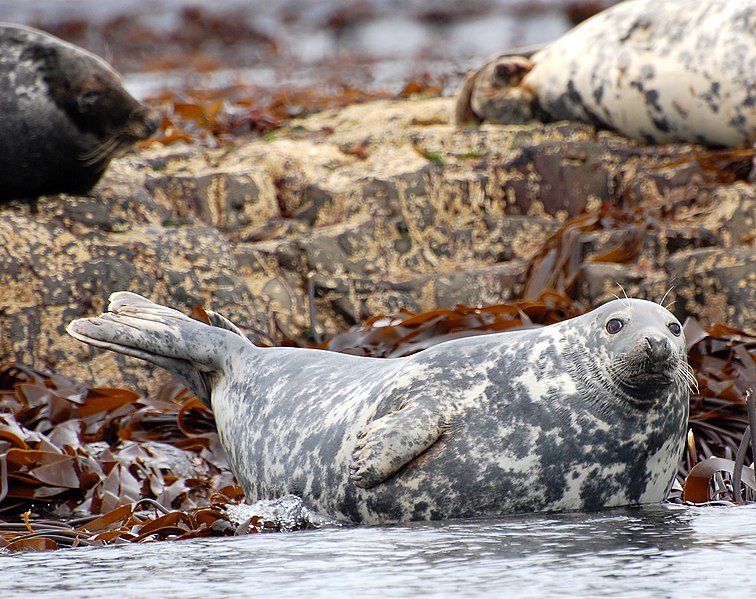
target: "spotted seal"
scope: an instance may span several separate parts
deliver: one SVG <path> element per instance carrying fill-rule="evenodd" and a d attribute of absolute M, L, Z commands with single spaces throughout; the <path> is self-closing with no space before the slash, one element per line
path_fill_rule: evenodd
<path fill-rule="evenodd" d="M 736 147 L 756 143 L 756 0 L 663 0 L 627 0 L 590 18 L 531 56 L 498 56 L 465 78 L 456 103 L 456 118 L 459 123 L 487 121 L 505 123 L 522 123 L 535 118 L 543 121 L 576 120 L 615 130 L 628 137 L 648 143 L 695 142 L 716 146 Z"/>
<path fill-rule="evenodd" d="M 95 55 L 43 32 L 22 26 L 0 23 L 0 116 L 0 201 L 18 198 L 34 198 L 40 195 L 59 193 L 86 193 L 97 183 L 116 152 L 138 140 L 148 138 L 155 130 L 158 123 L 156 114 L 134 98 L 124 89 L 116 72 L 103 60 Z"/>
<path fill-rule="evenodd" d="M 80 341 L 152 362 L 180 376 L 198 397 L 212 407 L 222 444 L 249 501 L 295 494 L 324 515 L 362 524 L 497 515 L 512 512 L 579 509 L 659 502 L 666 497 L 676 471 L 686 433 L 690 375 L 681 325 L 670 312 L 655 303 L 634 299 L 612 301 L 585 315 L 547 327 L 460 339 L 440 344 L 408 357 L 383 360 L 312 349 L 255 347 L 226 320 L 212 314 L 212 327 L 126 291 L 112 294 L 108 313 L 71 322 L 67 332 Z"/>

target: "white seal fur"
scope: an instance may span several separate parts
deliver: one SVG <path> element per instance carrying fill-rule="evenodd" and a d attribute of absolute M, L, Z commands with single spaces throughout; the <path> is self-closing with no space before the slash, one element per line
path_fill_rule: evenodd
<path fill-rule="evenodd" d="M 455 112 L 459 123 L 484 120 L 503 123 L 521 123 L 534 118 L 546 121 L 577 120 L 615 130 L 628 137 L 648 143 L 690 142 L 729 147 L 745 146 L 756 143 L 756 0 L 628 0 L 597 14 L 530 57 L 501 55 L 469 75 L 461 87 Z"/>

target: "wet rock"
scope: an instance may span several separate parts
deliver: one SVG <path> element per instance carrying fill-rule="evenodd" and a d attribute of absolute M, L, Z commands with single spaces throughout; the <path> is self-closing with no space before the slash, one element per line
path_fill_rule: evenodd
<path fill-rule="evenodd" d="M 295 219 L 310 226 L 331 220 L 328 215 L 334 208 L 337 202 L 332 192 L 322 187 L 316 183 L 308 182 L 299 174 L 279 178 L 274 181 L 276 189 L 276 199 L 281 215 L 290 219 Z"/>
<path fill-rule="evenodd" d="M 572 199 L 583 205 L 596 184 L 588 179 L 596 177 L 599 183 L 612 166 L 612 161 L 602 169 L 600 162 L 607 152 L 606 147 L 596 143 L 594 129 L 583 125 L 570 123 L 556 123 L 547 128 L 531 125 L 516 127 L 483 127 L 465 130 L 453 141 L 469 150 L 456 154 L 453 166 L 462 163 L 479 177 L 487 179 L 483 199 L 489 204 L 496 204 L 500 213 L 537 216 L 547 214 L 564 217 Z M 564 191 L 564 184 L 560 180 L 566 173 L 579 172 L 581 168 L 587 173 L 585 189 L 567 190 L 571 197 L 565 198 L 559 191 Z M 576 204 L 573 212 L 578 213 L 580 207 Z M 490 205 L 486 211 L 492 214 Z"/>
<path fill-rule="evenodd" d="M 551 218 L 514 216 L 494 218 L 484 218 L 485 232 L 481 243 L 476 247 L 475 258 L 485 262 L 499 262 L 513 259 L 530 260 L 541 247 L 548 237 L 558 229 L 559 222 Z"/>
<path fill-rule="evenodd" d="M 499 264 L 492 267 L 438 275 L 434 282 L 435 301 L 438 307 L 452 308 L 458 304 L 475 307 L 482 307 L 489 305 L 509 302 L 516 298 L 519 294 L 527 267 L 525 263 L 514 260 L 503 264 Z"/>
<path fill-rule="evenodd" d="M 390 314 L 402 308 L 412 311 L 428 310 L 427 306 L 452 308 L 458 304 L 481 307 L 509 301 L 518 296 L 527 267 L 526 262 L 515 260 L 487 267 L 453 272 L 446 271 L 400 278 L 351 278 L 345 275 L 326 277 L 314 274 L 313 281 L 317 301 L 319 322 L 328 330 L 350 326 L 378 314 Z M 336 315 L 335 319 L 328 314 Z"/>
<path fill-rule="evenodd" d="M 393 174 L 393 176 L 384 178 L 373 176 L 367 178 L 362 185 L 361 193 L 365 199 L 373 204 L 377 213 L 385 217 L 394 217 L 411 221 L 413 225 L 423 228 L 428 226 L 433 222 L 434 210 L 428 201 L 416 201 L 420 198 L 427 198 L 428 179 L 430 171 L 434 168 L 429 164 L 423 164 L 412 170 Z"/>
<path fill-rule="evenodd" d="M 292 218 L 299 220 L 308 224 L 313 225 L 322 219 L 322 215 L 332 209 L 335 203 L 333 194 L 314 183 L 310 183 L 305 186 L 299 194 L 300 202 L 296 209 L 292 210 Z"/>
<path fill-rule="evenodd" d="M 255 303 L 260 309 L 265 310 L 268 322 L 273 324 L 278 332 L 285 337 L 295 339 L 303 336 L 303 332 L 310 325 L 307 315 L 307 297 L 300 286 L 285 277 L 281 276 L 276 278 L 269 278 L 261 288 L 255 299 Z"/>
<path fill-rule="evenodd" d="M 577 277 L 575 294 L 576 298 L 587 305 L 599 305 L 615 298 L 625 296 L 644 299 L 651 301 L 659 302 L 667 290 L 667 278 L 664 273 L 649 273 L 647 268 L 635 266 L 629 267 L 623 264 L 595 262 L 583 264 Z"/>
<path fill-rule="evenodd" d="M 352 271 L 346 255 L 335 239 L 321 235 L 304 241 L 301 244 L 301 250 L 304 254 L 308 269 L 317 273 L 322 276 L 331 275 L 337 275 Z"/>
<path fill-rule="evenodd" d="M 520 155 L 500 166 L 507 174 L 503 189 L 513 214 L 543 214 L 554 216 L 565 214 L 569 217 L 576 216 L 585 210 L 590 200 L 602 202 L 613 198 L 612 179 L 607 163 L 607 148 L 599 143 L 580 141 L 565 143 L 522 144 Z M 611 159 L 618 160 L 618 156 L 612 154 Z"/>
<path fill-rule="evenodd" d="M 186 310 L 197 304 L 210 306 L 232 318 L 243 328 L 253 331 L 251 337 L 261 339 L 269 332 L 264 312 L 257 310 L 245 282 L 237 273 L 226 241 L 217 230 L 205 227 L 166 228 L 154 225 L 136 226 L 124 232 L 113 233 L 84 228 L 80 223 L 71 228 L 32 216 L 6 213 L 0 223 L 0 241 L 5 249 L 0 258 L 0 303 L 3 307 L 0 319 L 0 349 L 4 357 L 25 363 L 62 369 L 83 380 L 96 380 L 103 369 L 118 372 L 111 380 L 142 389 L 155 371 L 148 365 L 133 366 L 128 359 L 96 352 L 71 341 L 64 330 L 70 319 L 101 312 L 111 291 L 129 289 Z"/>
<path fill-rule="evenodd" d="M 701 227 L 707 230 L 716 232 L 721 238 L 723 247 L 753 246 L 756 239 L 756 184 L 738 182 L 730 185 L 716 187 L 707 192 L 710 198 L 708 209 L 705 215 L 701 220 Z"/>
<path fill-rule="evenodd" d="M 297 530 L 320 528 L 326 526 L 340 526 L 341 523 L 325 517 L 309 508 L 300 497 L 293 495 L 288 495 L 274 500 L 260 500 L 253 503 L 228 504 L 224 509 L 231 523 L 236 529 L 236 534 L 256 533 L 263 531 L 276 531 L 289 532 Z"/>
<path fill-rule="evenodd" d="M 298 236 L 304 236 L 310 231 L 310 227 L 306 223 L 296 220 L 278 217 L 274 217 L 269 219 L 260 226 L 255 228 L 247 229 L 242 236 L 230 234 L 229 237 L 239 243 L 254 243 L 254 242 Z"/>
<path fill-rule="evenodd" d="M 651 230 L 637 224 L 630 224 L 620 229 L 593 232 L 581 235 L 579 242 L 581 246 L 580 255 L 582 260 L 609 259 L 615 255 L 614 262 L 639 261 L 645 264 L 661 264 L 678 251 L 723 245 L 723 239 L 718 233 L 700 226 L 687 226 L 665 227 L 661 230 Z"/>

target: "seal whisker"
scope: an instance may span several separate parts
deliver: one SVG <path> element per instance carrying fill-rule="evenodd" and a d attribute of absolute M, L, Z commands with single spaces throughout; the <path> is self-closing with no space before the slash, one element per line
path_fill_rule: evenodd
<path fill-rule="evenodd" d="M 82 164 L 86 166 L 94 166 L 113 155 L 123 144 L 117 137 L 111 137 L 91 150 L 80 154 L 78 157 Z"/>
<path fill-rule="evenodd" d="M 674 285 L 673 285 L 669 287 L 669 288 L 665 293 L 659 302 L 657 302 L 658 304 L 663 306 L 667 309 L 669 309 L 664 303 L 668 295 L 673 291 L 674 287 Z M 674 303 L 673 301 L 670 305 Z"/>
<path fill-rule="evenodd" d="M 616 285 L 621 289 L 623 296 L 622 300 L 628 300 L 630 299 L 621 283 L 620 284 L 617 280 Z M 629 307 L 629 303 L 628 302 L 624 302 L 627 307 Z"/>
<path fill-rule="evenodd" d="M 700 392 L 698 381 L 694 370 L 683 356 L 680 359 L 680 367 L 675 373 L 679 383 L 686 385 L 697 394 Z"/>

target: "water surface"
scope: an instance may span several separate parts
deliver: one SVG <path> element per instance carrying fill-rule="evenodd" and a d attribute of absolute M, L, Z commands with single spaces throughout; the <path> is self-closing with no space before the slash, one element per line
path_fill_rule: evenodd
<path fill-rule="evenodd" d="M 0 556 L 0 596 L 41 598 L 148 597 L 198 598 L 203 597 L 357 597 L 361 599 L 397 597 L 609 597 L 613 599 L 647 597 L 719 597 L 730 591 L 746 597 L 756 586 L 756 508 L 693 508 L 670 505 L 589 513 L 514 516 L 492 520 L 472 520 L 376 527 L 334 528 L 311 531 L 68 550 Z"/>

